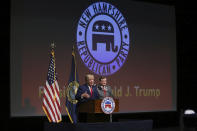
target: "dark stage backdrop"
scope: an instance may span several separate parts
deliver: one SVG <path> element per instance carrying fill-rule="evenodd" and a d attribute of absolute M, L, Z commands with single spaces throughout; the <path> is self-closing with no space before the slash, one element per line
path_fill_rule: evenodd
<path fill-rule="evenodd" d="M 42 90 L 45 85 L 48 70 L 50 45 L 52 41 L 55 41 L 56 47 L 55 51 L 56 63 L 56 68 L 58 75 L 58 82 L 60 87 L 61 107 L 62 114 L 66 114 L 65 107 L 65 90 L 68 83 L 71 65 L 71 58 L 72 46 L 75 45 L 76 49 L 76 60 L 80 84 L 84 84 L 84 76 L 87 72 L 95 74 L 95 81 L 98 82 L 99 72 L 91 71 L 81 58 L 81 54 L 78 50 L 77 42 L 79 42 L 79 36 L 86 32 L 86 37 L 90 37 L 91 30 L 79 33 L 78 23 L 85 10 L 90 6 L 97 1 L 79 0 L 73 0 L 69 1 L 63 0 L 11 0 L 11 29 L 10 33 L 11 37 L 10 58 L 11 68 L 11 103 L 11 116 L 40 116 L 44 115 L 42 108 Z M 114 58 L 119 59 L 121 66 L 119 67 L 117 60 L 112 66 L 108 63 L 109 67 L 104 69 L 104 63 L 101 67 L 101 75 L 107 75 L 108 83 L 112 87 L 114 96 L 120 98 L 120 113 L 135 112 L 145 112 L 168 111 L 176 110 L 176 48 L 175 11 L 174 7 L 165 5 L 155 4 L 127 0 L 106 1 L 108 6 L 111 4 L 115 11 L 120 11 L 126 22 L 126 32 L 119 28 L 114 28 L 118 37 L 114 40 L 119 42 L 127 39 L 126 43 L 128 44 L 126 55 L 119 53 L 112 54 Z M 102 57 L 102 53 L 95 58 L 94 62 L 98 64 L 102 59 L 105 63 L 108 57 Z M 116 24 L 117 19 L 112 16 L 105 14 L 106 17 Z M 105 48 L 102 43 L 97 44 L 98 50 Z M 121 63 L 121 58 L 114 56 L 118 55 L 125 59 Z M 102 17 L 95 17 L 91 19 L 98 18 L 102 23 Z M 106 73 L 102 70 L 108 70 L 110 68 L 110 72 Z M 93 38 L 84 38 L 88 41 Z M 128 34 L 127 36 L 120 34 L 122 33 Z M 88 21 L 88 16 L 84 16 Z M 89 51 L 90 54 L 94 52 Z"/>

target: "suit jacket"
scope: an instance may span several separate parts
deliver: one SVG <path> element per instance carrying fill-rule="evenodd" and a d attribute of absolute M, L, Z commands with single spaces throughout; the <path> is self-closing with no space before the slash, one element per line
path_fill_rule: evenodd
<path fill-rule="evenodd" d="M 92 96 L 91 95 L 91 93 L 87 84 L 83 84 L 85 85 L 79 86 L 76 96 L 75 95 L 76 99 L 80 102 L 78 103 L 87 102 L 88 100 L 92 100 L 99 99 L 99 95 L 97 89 L 97 87 L 96 86 L 92 86 L 92 93 L 93 91 Z M 89 98 L 81 98 L 81 95 L 86 92 L 87 92 L 87 95 L 88 93 L 91 97 Z"/>
<path fill-rule="evenodd" d="M 105 86 L 106 90 L 106 94 L 104 94 L 104 90 L 102 89 L 100 85 L 99 84 L 97 89 L 99 94 L 99 99 L 103 99 L 105 97 L 112 97 L 113 98 L 112 90 L 110 86 Z"/>

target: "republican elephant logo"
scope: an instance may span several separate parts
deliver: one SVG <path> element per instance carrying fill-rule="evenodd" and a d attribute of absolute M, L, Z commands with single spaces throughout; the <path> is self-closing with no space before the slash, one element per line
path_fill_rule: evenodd
<path fill-rule="evenodd" d="M 112 50 L 113 52 L 117 52 L 118 50 L 118 46 L 116 45 L 115 47 L 114 38 L 114 30 L 113 26 L 110 22 L 106 21 L 97 21 L 93 24 L 92 29 L 92 50 L 96 51 L 97 50 L 97 46 L 99 46 L 99 44 L 105 44 L 106 46 L 106 51 L 110 51 Z"/>

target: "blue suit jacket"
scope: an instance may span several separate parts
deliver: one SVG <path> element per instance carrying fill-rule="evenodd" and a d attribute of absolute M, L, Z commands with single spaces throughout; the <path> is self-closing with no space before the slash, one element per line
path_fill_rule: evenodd
<path fill-rule="evenodd" d="M 96 86 L 92 86 L 93 93 L 92 96 L 91 95 L 91 93 L 87 84 L 83 84 L 85 85 L 79 86 L 76 96 L 75 96 L 79 103 L 86 102 L 89 100 L 92 100 L 99 99 L 99 95 L 97 89 L 97 87 Z M 89 98 L 81 98 L 81 95 L 86 92 L 87 92 L 87 95 L 88 93 L 91 97 Z"/>

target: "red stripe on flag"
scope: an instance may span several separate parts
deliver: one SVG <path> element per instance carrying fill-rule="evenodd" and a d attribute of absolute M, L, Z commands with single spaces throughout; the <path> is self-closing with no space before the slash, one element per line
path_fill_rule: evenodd
<path fill-rule="evenodd" d="M 59 98 L 59 90 L 57 89 L 58 87 L 58 85 L 56 85 L 56 80 L 55 82 L 54 86 L 55 84 L 55 88 L 58 98 L 57 100 L 56 98 L 56 101 L 59 111 L 61 110 L 60 105 L 58 100 Z"/>
<path fill-rule="evenodd" d="M 62 112 L 60 110 L 60 105 L 58 99 L 59 101 L 59 90 L 57 93 L 57 89 L 56 91 L 55 98 L 56 96 L 54 104 L 56 105 L 54 105 L 55 107 L 56 113 L 59 121 L 60 119 L 61 121 L 61 115 L 58 113 Z M 50 87 L 53 88 L 53 86 Z M 56 85 L 55 88 L 56 89 Z M 56 108 L 56 106 L 57 106 L 57 107 Z"/>
<path fill-rule="evenodd" d="M 54 102 L 53 98 L 50 93 L 47 87 L 46 90 L 46 91 L 51 100 L 52 103 L 55 110 L 56 115 L 58 118 L 59 121 L 60 119 L 60 117 L 58 113 L 57 109 L 55 105 L 55 102 L 57 105 L 56 99 Z M 51 85 L 49 88 L 53 88 Z"/>
<path fill-rule="evenodd" d="M 56 122 L 57 120 L 55 116 L 54 110 L 53 110 L 49 101 L 44 94 L 44 98 L 51 112 L 52 113 L 55 120 Z"/>

